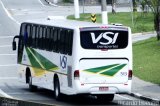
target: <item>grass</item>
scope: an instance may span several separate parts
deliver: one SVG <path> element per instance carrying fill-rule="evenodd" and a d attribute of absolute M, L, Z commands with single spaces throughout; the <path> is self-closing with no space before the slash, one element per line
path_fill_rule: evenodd
<path fill-rule="evenodd" d="M 144 17 L 144 14 L 140 13 L 134 13 L 134 24 L 132 24 L 131 13 L 125 12 L 120 12 L 115 14 L 109 13 L 108 15 L 109 23 L 120 23 L 126 26 L 127 26 L 131 27 L 132 31 L 132 33 L 145 32 L 154 31 L 153 16 L 153 14 L 151 13 L 147 13 Z M 91 23 L 91 14 L 87 13 L 86 14 L 82 14 L 80 15 L 80 19 L 77 20 L 84 21 L 90 21 Z M 97 23 L 101 23 L 101 14 L 96 14 L 97 22 Z M 74 16 L 72 15 L 71 15 L 66 18 L 75 20 Z"/>
<path fill-rule="evenodd" d="M 157 41 L 156 38 L 153 38 L 143 41 L 138 42 L 133 44 L 133 72 L 135 76 L 139 77 L 139 78 L 144 80 L 147 81 L 158 84 L 160 84 L 160 42 Z"/>

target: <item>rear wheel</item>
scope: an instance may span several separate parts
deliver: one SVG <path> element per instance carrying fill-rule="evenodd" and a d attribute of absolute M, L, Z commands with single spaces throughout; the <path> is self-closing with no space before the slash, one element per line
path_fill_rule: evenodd
<path fill-rule="evenodd" d="M 102 95 L 97 95 L 97 100 L 101 102 L 109 102 L 113 101 L 114 97 L 114 94 L 106 94 Z"/>
<path fill-rule="evenodd" d="M 33 77 L 29 76 L 29 89 L 32 93 L 33 92 L 37 91 L 37 86 L 32 85 L 32 78 Z"/>
<path fill-rule="evenodd" d="M 61 99 L 61 95 L 62 95 L 60 92 L 60 87 L 59 80 L 57 78 L 54 83 L 54 95 L 56 100 L 60 100 Z"/>

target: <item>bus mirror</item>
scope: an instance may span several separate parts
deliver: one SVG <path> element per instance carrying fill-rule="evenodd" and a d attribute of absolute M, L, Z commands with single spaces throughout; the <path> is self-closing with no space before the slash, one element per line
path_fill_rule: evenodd
<path fill-rule="evenodd" d="M 12 46 L 12 50 L 16 50 L 16 43 L 15 39 L 18 38 L 19 39 L 20 38 L 19 35 L 16 35 L 13 39 Z"/>
<path fill-rule="evenodd" d="M 12 50 L 16 50 L 16 41 L 13 41 L 12 44 Z"/>

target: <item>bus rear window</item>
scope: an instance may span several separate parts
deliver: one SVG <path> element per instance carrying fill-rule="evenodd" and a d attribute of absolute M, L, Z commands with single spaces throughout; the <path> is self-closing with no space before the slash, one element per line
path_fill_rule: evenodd
<path fill-rule="evenodd" d="M 94 31 L 90 30 L 81 30 L 80 35 L 81 42 L 81 46 L 85 49 L 122 49 L 127 47 L 128 43 L 128 31 L 126 30 L 92 30 Z"/>

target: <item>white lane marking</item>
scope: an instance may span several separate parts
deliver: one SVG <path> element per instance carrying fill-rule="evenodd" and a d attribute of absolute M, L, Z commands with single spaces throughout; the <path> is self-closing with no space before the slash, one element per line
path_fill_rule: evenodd
<path fill-rule="evenodd" d="M 16 95 L 22 95 L 26 94 L 24 95 L 28 94 L 26 95 L 31 95 L 35 93 L 23 92 L 25 93 L 21 92 L 23 93 L 17 92 L 12 92 L 14 93 L 9 93 L 7 94 Z"/>
<path fill-rule="evenodd" d="M 0 94 L 4 96 L 5 97 L 9 98 L 13 98 L 13 97 L 9 95 L 0 89 Z"/>
<path fill-rule="evenodd" d="M 0 56 L 16 56 L 18 54 L 0 54 Z"/>
<path fill-rule="evenodd" d="M 42 6 L 45 6 L 42 2 L 41 0 L 38 0 Z"/>
<path fill-rule="evenodd" d="M 0 3 L 7 14 L 9 18 L 15 22 L 20 25 L 20 23 L 11 16 L 11 15 L 5 7 L 2 1 L 0 0 Z"/>
<path fill-rule="evenodd" d="M 0 39 L 11 38 L 15 37 L 13 36 L 0 36 Z"/>
<path fill-rule="evenodd" d="M 133 100 L 133 99 L 123 96 L 122 96 L 118 94 L 115 95 L 128 100 Z"/>
<path fill-rule="evenodd" d="M 27 13 L 28 15 L 35 14 L 33 15 L 38 14 L 43 14 L 45 12 L 41 12 L 35 11 L 33 12 L 29 12 Z M 18 16 L 26 15 L 26 13 L 20 13 L 18 14 L 15 15 Z"/>
<path fill-rule="evenodd" d="M 19 64 L 9 64 L 7 65 L 0 65 L 0 67 L 6 67 L 13 66 L 17 66 Z"/>
<path fill-rule="evenodd" d="M 0 48 L 7 47 L 12 47 L 12 45 L 0 45 Z"/>
<path fill-rule="evenodd" d="M 18 79 L 18 77 L 0 77 L 0 80 L 4 80 L 13 79 L 11 80 L 15 79 Z"/>

